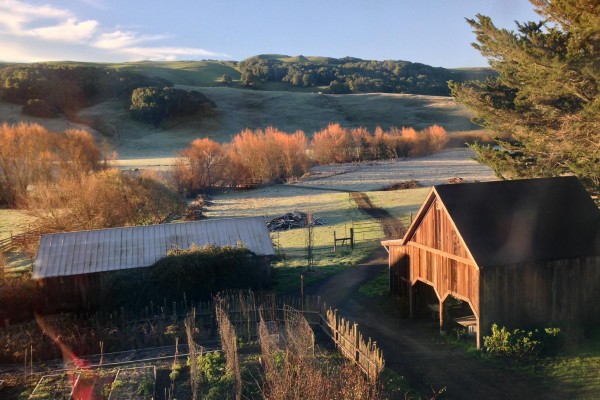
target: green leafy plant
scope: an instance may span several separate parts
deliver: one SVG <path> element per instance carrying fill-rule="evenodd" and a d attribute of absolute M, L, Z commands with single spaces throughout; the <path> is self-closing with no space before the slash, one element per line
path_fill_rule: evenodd
<path fill-rule="evenodd" d="M 171 373 L 170 371 L 169 377 L 172 382 L 174 382 L 179 378 L 182 366 L 178 363 L 173 363 L 171 369 Z"/>
<path fill-rule="evenodd" d="M 210 352 L 212 353 L 207 353 L 200 357 L 198 357 L 198 363 L 205 379 L 210 383 L 214 383 L 218 381 L 224 375 L 225 371 L 225 367 L 226 363 L 224 355 L 220 352 Z"/>
<path fill-rule="evenodd" d="M 146 378 L 145 378 L 140 381 L 136 390 L 136 394 L 140 396 L 145 396 L 143 397 L 150 396 L 153 392 L 154 386 L 154 382 Z"/>
<path fill-rule="evenodd" d="M 484 345 L 487 352 L 492 355 L 504 358 L 520 360 L 531 360 L 555 350 L 559 345 L 559 338 L 560 328 L 555 328 L 535 329 L 531 331 L 527 331 L 522 329 L 514 329 L 511 331 L 504 327 L 499 328 L 497 324 L 492 324 L 492 335 L 484 337 Z"/>

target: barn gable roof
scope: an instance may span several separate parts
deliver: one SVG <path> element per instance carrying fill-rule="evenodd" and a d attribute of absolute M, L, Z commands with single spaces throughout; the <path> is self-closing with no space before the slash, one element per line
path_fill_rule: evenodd
<path fill-rule="evenodd" d="M 600 212 L 576 176 L 555 178 L 533 179 L 442 185 L 434 186 L 428 198 L 430 202 L 433 195 L 440 200 L 479 267 L 513 264 L 537 260 L 563 259 L 583 256 L 600 255 Z M 407 244 L 418 225 L 425 209 L 425 203 L 419 214 L 407 232 L 401 243 Z"/>
<path fill-rule="evenodd" d="M 212 244 L 219 246 L 242 244 L 257 255 L 271 255 L 275 253 L 264 219 L 259 216 L 249 218 L 239 218 L 118 228 L 50 234 L 42 235 L 34 264 L 32 278 L 39 279 L 151 266 L 173 248 L 189 248 L 191 244 L 201 245 Z"/>

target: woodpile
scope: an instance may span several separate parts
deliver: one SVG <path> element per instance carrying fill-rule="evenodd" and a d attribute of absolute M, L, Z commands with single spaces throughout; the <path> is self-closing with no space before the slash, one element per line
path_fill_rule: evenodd
<path fill-rule="evenodd" d="M 459 177 L 454 177 L 447 180 L 448 185 L 449 184 L 454 184 L 465 183 L 468 181 L 463 178 Z"/>
<path fill-rule="evenodd" d="M 413 180 L 406 180 L 408 181 L 403 181 L 397 182 L 383 187 L 379 190 L 386 191 L 390 191 L 408 189 L 418 188 L 423 187 L 417 181 Z"/>
<path fill-rule="evenodd" d="M 324 223 L 321 219 L 317 219 L 305 213 L 298 211 L 292 211 L 294 212 L 289 212 L 281 216 L 275 218 L 267 222 L 267 227 L 270 232 L 287 230 L 297 228 L 302 228 L 307 226 L 324 225 Z"/>
<path fill-rule="evenodd" d="M 190 202 L 186 210 L 186 214 L 184 218 L 185 221 L 195 221 L 205 219 L 206 217 L 203 213 L 206 209 L 206 207 L 213 204 L 211 201 L 209 196 L 204 194 L 200 194 L 194 201 Z"/>

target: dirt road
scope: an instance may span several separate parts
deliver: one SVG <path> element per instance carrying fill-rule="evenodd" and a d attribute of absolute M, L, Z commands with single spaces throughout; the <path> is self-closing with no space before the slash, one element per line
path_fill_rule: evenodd
<path fill-rule="evenodd" d="M 573 393 L 572 388 L 559 387 L 555 382 L 543 382 L 505 370 L 468 355 L 463 350 L 443 342 L 439 337 L 437 321 L 407 319 L 400 316 L 399 304 L 391 296 L 371 297 L 359 293 L 359 286 L 383 271 L 387 270 L 387 253 L 382 246 L 363 263 L 307 287 L 307 293 L 321 296 L 331 306 L 338 309 L 341 315 L 357 322 L 362 333 L 376 341 L 383 351 L 387 367 L 394 370 L 406 378 L 412 387 L 424 396 L 430 396 L 435 391 L 446 390 L 439 398 L 444 399 L 485 399 L 489 400 L 520 399 L 560 399 L 569 398 L 568 393 Z M 404 228 L 401 222 L 382 209 L 375 207 L 364 192 L 352 192 L 351 196 L 362 211 L 381 220 L 387 238 L 401 238 Z"/>
<path fill-rule="evenodd" d="M 365 296 L 358 292 L 359 286 L 387 268 L 387 255 L 384 249 L 380 249 L 364 263 L 309 286 L 306 291 L 311 294 L 319 295 L 331 306 L 338 309 L 342 315 L 358 322 L 361 332 L 375 340 L 384 352 L 386 367 L 391 368 L 406 378 L 412 387 L 424 395 L 431 395 L 432 390 L 446 389 L 439 399 L 559 399 L 570 398 L 564 394 L 573 392 L 552 382 L 543 382 L 505 370 L 468 355 L 460 348 L 441 342 L 434 321 L 404 319 L 399 316 L 398 309 L 394 309 L 394 300 L 390 298 Z"/>

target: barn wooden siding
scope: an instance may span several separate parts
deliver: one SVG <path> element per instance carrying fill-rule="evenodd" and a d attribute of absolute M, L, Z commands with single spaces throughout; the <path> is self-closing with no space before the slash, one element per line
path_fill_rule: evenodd
<path fill-rule="evenodd" d="M 481 329 L 485 332 L 489 331 L 493 323 L 510 327 L 562 326 L 566 324 L 571 324 L 587 326 L 600 323 L 600 256 L 584 257 L 489 267 L 482 268 L 480 305 L 481 309 Z"/>
<path fill-rule="evenodd" d="M 483 335 L 489 334 L 493 323 L 513 328 L 520 327 L 561 326 L 568 324 L 583 326 L 600 324 L 600 213 L 580 182 L 574 177 L 552 178 L 434 186 L 422 206 L 403 239 L 381 242 L 389 251 L 390 291 L 395 294 L 408 297 L 413 316 L 415 305 L 423 306 L 432 301 L 432 294 L 424 304 L 420 296 L 423 291 L 414 287 L 419 281 L 433 287 L 440 303 L 440 328 L 444 331 L 450 312 L 444 309 L 449 295 L 468 302 L 475 316 L 477 327 L 477 346 L 481 346 Z"/>
<path fill-rule="evenodd" d="M 471 306 L 476 315 L 479 311 L 479 271 L 475 263 L 470 256 L 462 240 L 438 199 L 433 199 L 418 227 L 413 233 L 406 246 L 390 246 L 390 265 L 397 265 L 396 287 L 401 288 L 400 282 L 410 281 L 413 285 L 418 280 L 424 281 L 434 287 L 440 299 L 444 300 L 449 294 L 472 303 Z M 408 259 L 412 268 L 408 268 Z"/>

